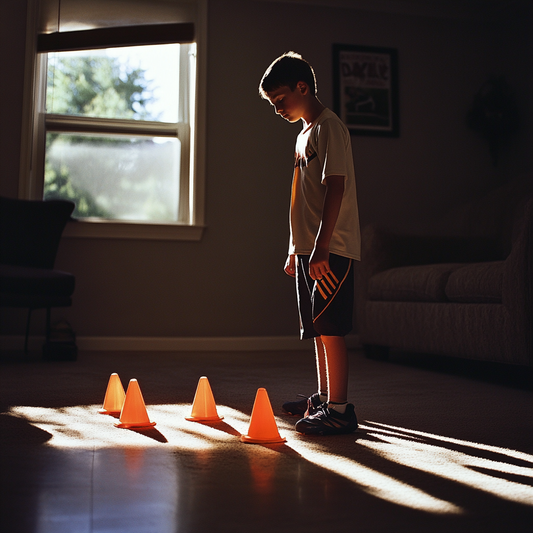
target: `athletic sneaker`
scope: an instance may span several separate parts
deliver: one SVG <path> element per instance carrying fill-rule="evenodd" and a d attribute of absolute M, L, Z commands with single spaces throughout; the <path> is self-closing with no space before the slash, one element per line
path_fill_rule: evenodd
<path fill-rule="evenodd" d="M 314 414 L 301 419 L 296 423 L 295 428 L 297 431 L 306 435 L 327 435 L 346 434 L 354 432 L 358 427 L 358 423 L 353 404 L 347 404 L 346 410 L 344 414 L 328 408 L 327 403 L 324 403 Z"/>
<path fill-rule="evenodd" d="M 308 416 L 315 413 L 321 405 L 319 393 L 316 393 L 309 397 L 299 394 L 301 395 L 297 395 L 303 398 L 299 401 L 287 402 L 282 405 L 282 408 L 284 412 L 291 415 L 304 416 Z"/>

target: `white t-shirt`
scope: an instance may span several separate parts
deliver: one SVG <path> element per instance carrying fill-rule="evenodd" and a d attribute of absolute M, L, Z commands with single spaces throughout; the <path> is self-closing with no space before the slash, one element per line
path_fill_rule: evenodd
<path fill-rule="evenodd" d="M 349 130 L 334 112 L 326 108 L 314 122 L 300 132 L 296 141 L 295 168 L 292 189 L 290 216 L 290 232 L 289 253 L 307 255 L 312 253 L 322 217 L 323 202 L 326 191 L 325 178 L 334 175 L 344 176 L 344 192 L 339 214 L 330 243 L 330 252 L 346 257 L 360 260 L 360 232 L 354 168 Z"/>

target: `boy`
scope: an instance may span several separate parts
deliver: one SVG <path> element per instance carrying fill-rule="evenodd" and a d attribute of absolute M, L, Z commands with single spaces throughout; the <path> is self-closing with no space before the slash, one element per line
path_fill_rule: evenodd
<path fill-rule="evenodd" d="M 290 240 L 285 272 L 296 279 L 301 339 L 314 337 L 318 383 L 318 392 L 300 401 L 284 403 L 283 411 L 302 417 L 294 426 L 298 432 L 309 435 L 352 433 L 358 426 L 353 404 L 347 403 L 348 376 L 348 361 L 345 337 L 352 329 L 353 294 L 354 290 L 353 261 L 360 259 L 360 235 L 352 152 L 349 132 L 340 119 L 320 102 L 316 95 L 316 81 L 313 69 L 299 54 L 289 52 L 276 59 L 265 72 L 260 84 L 260 95 L 274 106 L 275 112 L 291 123 L 302 120 L 303 128 L 296 141 L 295 161 L 290 210 Z"/>

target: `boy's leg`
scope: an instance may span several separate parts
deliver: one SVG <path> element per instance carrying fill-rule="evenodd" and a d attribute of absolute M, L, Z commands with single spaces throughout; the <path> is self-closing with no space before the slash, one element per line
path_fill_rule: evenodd
<path fill-rule="evenodd" d="M 349 366 L 345 338 L 340 336 L 321 336 L 320 339 L 325 351 L 325 363 L 327 375 L 327 379 L 328 401 L 337 404 L 343 404 L 347 403 L 348 384 L 348 372 Z"/>
<path fill-rule="evenodd" d="M 288 414 L 302 416 L 306 416 L 315 413 L 318 408 L 323 404 L 328 401 L 328 381 L 327 364 L 324 346 L 320 337 L 314 337 L 318 389 L 317 392 L 308 397 L 300 394 L 303 400 L 291 401 L 285 402 L 282 406 L 283 411 Z"/>
<path fill-rule="evenodd" d="M 327 404 L 325 403 L 318 408 L 315 413 L 311 413 L 298 421 L 294 427 L 298 432 L 307 435 L 334 435 L 351 433 L 359 427 L 353 404 L 347 402 L 348 374 L 348 359 L 345 338 L 341 336 L 323 336 L 317 339 L 317 344 L 322 344 L 324 351 L 327 370 L 329 395 Z"/>
<path fill-rule="evenodd" d="M 353 307 L 353 261 L 343 257 L 330 255 L 330 265 L 335 271 L 328 279 L 328 283 L 317 290 L 318 283 L 309 277 L 309 256 L 298 255 L 296 259 L 296 281 L 301 330 L 301 338 L 314 337 L 318 388 L 318 395 L 313 395 L 313 403 L 315 407 L 326 401 L 332 402 L 337 410 L 343 413 L 347 400 L 348 376 L 348 361 L 345 340 L 343 335 L 352 329 L 351 318 L 351 311 Z M 295 402 L 286 402 L 283 406 L 284 411 L 294 414 L 303 411 L 306 400 Z M 319 325 L 332 334 L 316 336 L 318 332 L 313 317 L 316 313 L 322 315 Z M 323 314 L 325 307 L 329 308 L 327 313 Z M 316 297 L 319 303 L 315 307 Z M 339 293 L 339 284 L 342 288 Z"/>
<path fill-rule="evenodd" d="M 324 345 L 314 327 L 313 321 L 312 300 L 311 296 L 314 289 L 315 282 L 309 277 L 309 256 L 296 255 L 296 284 L 298 299 L 298 306 L 300 318 L 300 335 L 301 339 L 310 338 L 314 339 L 318 389 L 317 391 L 320 397 L 320 404 L 328 400 L 328 387 L 327 365 Z"/>
<path fill-rule="evenodd" d="M 298 257 L 297 279 L 301 280 L 299 287 L 302 300 L 308 305 L 309 295 L 311 293 L 311 314 L 308 307 L 305 316 L 306 320 L 302 319 L 302 306 L 300 306 L 300 316 L 303 322 L 308 323 L 310 331 L 315 333 L 315 344 L 318 385 L 323 392 L 326 384 L 328 391 L 327 403 L 318 406 L 313 414 L 310 409 L 307 414 L 296 423 L 295 427 L 298 432 L 308 435 L 331 435 L 351 433 L 357 429 L 358 423 L 353 404 L 347 402 L 348 384 L 348 360 L 345 336 L 352 328 L 353 292 L 353 261 L 330 253 L 330 266 L 333 270 L 320 281 L 311 280 L 308 274 L 308 258 Z M 302 329 L 302 338 L 306 338 L 304 329 Z M 313 322 L 309 323 L 309 313 Z"/>
<path fill-rule="evenodd" d="M 318 393 L 322 396 L 326 398 L 324 401 L 328 399 L 328 369 L 325 349 L 324 344 L 321 337 L 315 337 L 314 341 L 315 345 L 316 364 L 317 370 Z"/>
<path fill-rule="evenodd" d="M 313 290 L 314 282 L 309 276 L 309 256 L 296 255 L 296 284 L 300 322 L 300 338 L 305 339 L 314 338 L 318 388 L 317 393 L 313 394 L 309 397 L 301 395 L 304 399 L 300 400 L 285 402 L 282 406 L 283 411 L 289 414 L 302 416 L 310 412 L 314 412 L 322 403 L 326 402 L 328 398 L 327 385 L 328 381 L 327 374 L 327 366 L 323 343 L 318 336 L 313 324 L 311 295 Z"/>

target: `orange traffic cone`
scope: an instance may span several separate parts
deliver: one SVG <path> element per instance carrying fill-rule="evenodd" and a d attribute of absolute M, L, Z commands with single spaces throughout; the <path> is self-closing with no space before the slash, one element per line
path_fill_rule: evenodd
<path fill-rule="evenodd" d="M 249 434 L 240 436 L 241 441 L 247 443 L 279 443 L 287 441 L 280 436 L 266 389 L 260 387 L 257 392 L 252 412 L 248 433 Z"/>
<path fill-rule="evenodd" d="M 117 373 L 113 373 L 110 377 L 105 395 L 102 409 L 99 410 L 99 413 L 104 414 L 115 415 L 120 414 L 125 398 L 125 392 L 119 377 Z"/>
<path fill-rule="evenodd" d="M 137 379 L 131 379 L 129 383 L 124 402 L 120 415 L 120 423 L 114 425 L 117 427 L 122 428 L 146 428 L 154 426 L 156 423 L 149 420 L 144 401 Z"/>
<path fill-rule="evenodd" d="M 214 397 L 208 380 L 205 376 L 200 378 L 197 388 L 193 403 L 192 410 L 190 417 L 186 417 L 186 420 L 199 422 L 206 421 L 219 421 L 224 418 L 218 415 Z"/>

